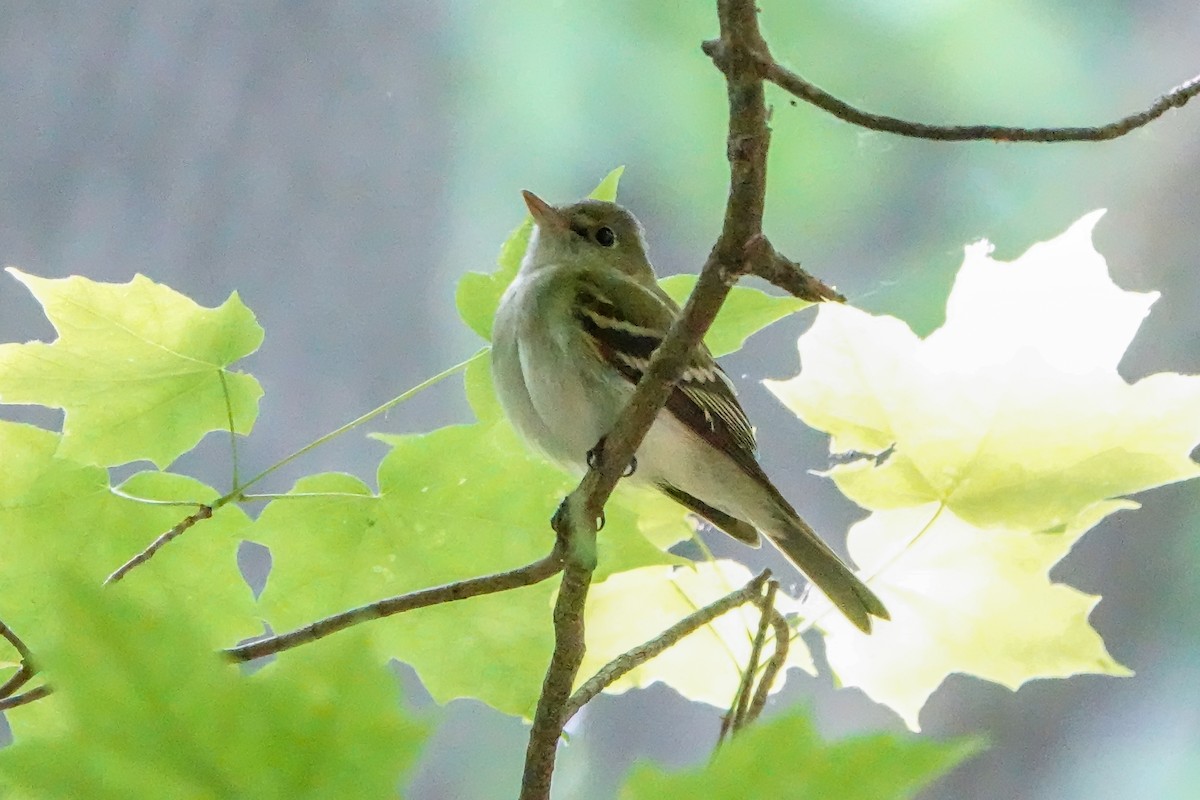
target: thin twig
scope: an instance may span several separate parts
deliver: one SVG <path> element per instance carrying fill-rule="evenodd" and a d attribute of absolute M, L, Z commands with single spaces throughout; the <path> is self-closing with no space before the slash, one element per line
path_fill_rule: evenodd
<path fill-rule="evenodd" d="M 32 656 L 28 647 L 20 637 L 4 622 L 0 620 L 0 636 L 9 642 L 18 653 L 25 664 L 32 665 Z"/>
<path fill-rule="evenodd" d="M 11 697 L 0 699 L 0 712 L 6 711 L 33 702 L 49 695 L 53 689 L 47 684 L 43 684 L 22 694 Z"/>
<path fill-rule="evenodd" d="M 752 691 L 758 671 L 761 656 L 770 624 L 771 612 L 774 608 L 774 602 L 779 582 L 771 580 L 767 583 L 766 596 L 756 598 L 760 611 L 760 618 L 749 661 L 745 671 L 743 686 L 739 694 L 730 728 L 732 733 L 736 733 L 748 724 L 747 713 L 750 706 Z"/>
<path fill-rule="evenodd" d="M 1103 125 L 1087 127 L 1044 127 L 1032 128 L 991 125 L 935 125 L 910 121 L 860 110 L 839 99 L 775 62 L 764 49 L 757 54 L 759 65 L 765 78 L 796 97 L 816 106 L 849 123 L 873 130 L 910 137 L 943 141 L 989 140 L 1008 142 L 1091 142 L 1115 139 L 1146 125 L 1173 108 L 1179 108 L 1200 93 L 1200 74 L 1166 92 L 1144 110 Z"/>
<path fill-rule="evenodd" d="M 386 412 L 420 392 L 436 384 L 448 377 L 466 369 L 470 364 L 484 356 L 488 352 L 488 348 L 482 348 L 469 358 L 444 370 L 414 386 L 387 402 L 311 442 L 298 450 L 283 458 L 237 487 L 231 494 L 236 495 L 258 483 L 274 472 L 327 442 L 364 423 Z"/>
<path fill-rule="evenodd" d="M 770 575 L 769 570 L 764 570 L 747 584 L 685 617 L 652 639 L 616 657 L 599 670 L 573 693 L 565 706 L 564 725 L 584 706 L 610 685 L 629 672 L 660 654 L 684 638 L 731 610 L 755 599 L 760 594 L 763 585 Z"/>
<path fill-rule="evenodd" d="M 745 667 L 741 671 L 741 678 L 733 699 L 727 712 L 722 716 L 718 734 L 717 746 L 720 746 L 730 734 L 737 731 L 741 726 L 740 721 L 745 715 L 753 690 L 754 680 L 757 674 L 762 651 L 769 626 L 767 616 L 760 613 L 760 621 L 752 643 L 751 651 Z M 758 596 L 753 600 L 760 601 Z M 761 606 L 761 601 L 755 604 Z"/>
<path fill-rule="evenodd" d="M 285 492 L 283 493 L 245 493 L 239 495 L 238 502 L 261 502 L 281 500 L 287 501 L 301 499 L 327 499 L 334 498 L 357 499 L 371 499 L 373 495 L 364 493 L 346 492 Z"/>
<path fill-rule="evenodd" d="M 11 696 L 29 681 L 35 675 L 35 671 L 31 668 L 27 662 L 23 662 L 14 674 L 8 678 L 0 688 L 0 699 Z"/>
<path fill-rule="evenodd" d="M 234 662 L 243 662 L 281 652 L 311 642 L 360 623 L 420 608 L 523 587 L 543 581 L 562 570 L 562 558 L 557 546 L 550 554 L 540 560 L 516 569 L 447 584 L 385 599 L 321 619 L 296 630 L 226 649 L 222 654 Z"/>
<path fill-rule="evenodd" d="M 37 672 L 31 652 L 23 640 L 4 622 L 0 620 L 0 636 L 9 642 L 20 656 L 21 662 L 17 671 L 0 686 L 0 698 L 8 698 L 29 681 Z"/>
<path fill-rule="evenodd" d="M 751 703 L 743 725 L 752 724 L 761 714 L 775 680 L 785 667 L 790 646 L 790 631 L 787 621 L 774 605 L 774 589 L 777 589 L 777 582 L 772 581 L 769 585 L 768 596 L 764 598 L 762 608 L 764 615 L 768 616 L 774 631 L 774 652 L 764 666 L 753 701 Z"/>
<path fill-rule="evenodd" d="M 110 493 L 117 497 L 142 504 L 149 505 L 176 507 L 196 507 L 201 504 L 196 501 L 168 500 L 163 500 L 141 497 L 127 493 L 119 487 L 109 485 L 108 489 Z"/>
<path fill-rule="evenodd" d="M 201 504 L 197 511 L 186 517 L 170 529 L 159 536 L 144 549 L 122 565 L 105 579 L 104 586 L 120 581 L 128 572 L 151 559 L 154 554 L 168 543 L 182 534 L 197 523 L 213 516 L 215 505 Z"/>
<path fill-rule="evenodd" d="M 745 271 L 764 279 L 798 298 L 812 302 L 845 302 L 846 298 L 834 289 L 801 268 L 799 264 L 778 253 L 764 235 L 760 234 L 747 243 Z"/>

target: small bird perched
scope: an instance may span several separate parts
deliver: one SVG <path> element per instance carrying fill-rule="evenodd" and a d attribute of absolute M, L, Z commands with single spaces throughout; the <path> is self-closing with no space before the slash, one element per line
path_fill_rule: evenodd
<path fill-rule="evenodd" d="M 520 270 L 502 297 L 493 326 L 492 362 L 495 385 L 505 413 L 525 441 L 572 471 L 582 472 L 610 430 L 680 309 L 659 287 L 647 256 L 641 225 L 630 212 L 613 203 L 589 199 L 557 209 L 526 190 L 523 195 L 535 224 Z M 882 603 L 795 512 L 758 465 L 753 431 L 729 381 L 706 347 L 700 345 L 638 450 L 630 479 L 656 488 L 740 542 L 758 547 L 760 530 L 861 630 L 870 632 L 871 617 L 890 618 Z"/>

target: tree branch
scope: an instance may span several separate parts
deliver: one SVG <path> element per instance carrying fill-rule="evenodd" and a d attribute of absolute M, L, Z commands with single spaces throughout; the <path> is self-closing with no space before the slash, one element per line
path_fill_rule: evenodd
<path fill-rule="evenodd" d="M 726 77 L 730 117 L 727 149 L 731 178 L 723 229 L 681 314 L 651 358 L 649 364 L 595 462 L 555 517 L 567 554 L 563 582 L 555 612 L 555 648 L 533 722 L 526 760 L 520 800 L 547 800 L 569 690 L 582 659 L 583 612 L 590 575 L 595 565 L 595 521 L 602 518 L 603 508 L 682 373 L 691 354 L 709 328 L 737 278 L 747 271 L 749 245 L 761 232 L 766 182 L 766 158 L 769 136 L 764 90 L 754 52 L 766 48 L 757 27 L 756 9 L 752 0 L 719 0 L 720 39 L 704 43 L 704 48 Z"/>
<path fill-rule="evenodd" d="M 654 638 L 618 656 L 609 662 L 575 691 L 566 704 L 563 721 L 564 725 L 589 702 L 610 685 L 632 670 L 655 657 L 720 616 L 748 602 L 754 602 L 770 575 L 770 570 L 765 570 L 744 586 L 683 618 Z"/>
<path fill-rule="evenodd" d="M 743 722 L 743 726 L 751 724 L 758 718 L 764 707 L 772 686 L 785 665 L 790 647 L 791 632 L 785 617 L 774 607 L 774 593 L 769 591 L 768 597 L 763 598 L 761 606 L 763 615 L 769 619 L 774 631 L 774 651 L 764 668 L 753 700 Z M 778 583 L 772 582 L 773 587 L 777 588 Z"/>
<path fill-rule="evenodd" d="M 32 655 L 28 647 L 18 635 L 6 624 L 0 620 L 0 636 L 9 642 L 18 653 L 25 664 L 32 665 Z"/>
<path fill-rule="evenodd" d="M 578 557 L 578 548 L 574 548 L 574 555 L 568 555 L 553 614 L 555 645 L 535 712 L 526 753 L 520 796 L 521 800 L 548 799 L 555 763 L 558 742 L 566 721 L 566 703 L 585 652 L 584 608 L 594 567 L 587 559 Z M 569 542 L 572 535 L 590 541 L 594 563 L 595 518 L 582 522 L 571 518 L 580 516 L 568 499 L 567 512 L 555 516 Z"/>
<path fill-rule="evenodd" d="M 135 568 L 148 561 L 154 556 L 157 551 L 200 521 L 211 518 L 217 505 L 198 504 L 198 511 L 186 517 L 177 524 L 159 536 L 143 550 L 123 564 L 105 579 L 104 585 L 109 585 L 118 581 Z"/>
<path fill-rule="evenodd" d="M 23 662 L 14 674 L 0 686 L 0 699 L 6 698 L 11 696 L 23 686 L 37 673 L 29 666 L 27 662 Z"/>
<path fill-rule="evenodd" d="M 799 264 L 778 253 L 770 243 L 765 235 L 759 234 L 747 243 L 746 271 L 761 278 L 799 298 L 811 302 L 845 302 L 846 298 L 831 287 L 801 268 Z"/>
<path fill-rule="evenodd" d="M 990 125 L 931 125 L 867 112 L 854 107 L 823 90 L 776 62 L 764 49 L 757 53 L 758 63 L 765 78 L 796 97 L 818 107 L 847 122 L 865 128 L 909 137 L 945 141 L 991 140 L 1009 142 L 1091 142 L 1115 139 L 1148 124 L 1173 108 L 1180 108 L 1200 92 L 1200 74 L 1165 93 L 1144 110 L 1103 125 L 1091 127 L 1047 127 L 1031 128 Z"/>
<path fill-rule="evenodd" d="M 562 555 L 557 543 L 553 551 L 544 558 L 520 568 L 425 589 L 385 599 L 321 619 L 297 630 L 226 649 L 222 653 L 233 662 L 243 662 L 278 653 L 311 642 L 360 623 L 393 615 L 420 608 L 518 588 L 544 581 L 563 569 Z"/>
<path fill-rule="evenodd" d="M 48 684 L 44 684 L 19 695 L 0 699 L 0 712 L 6 711 L 35 701 L 47 696 L 52 692 L 51 688 Z"/>
<path fill-rule="evenodd" d="M 22 660 L 18 669 L 0 688 L 0 699 L 8 698 L 29 681 L 37 672 L 31 652 L 22 639 L 4 622 L 0 620 L 0 636 L 9 642 L 17 652 Z"/>
<path fill-rule="evenodd" d="M 778 587 L 778 581 L 769 581 L 765 598 L 761 596 L 755 598 L 760 611 L 760 621 L 746 668 L 743 683 L 739 690 L 730 728 L 735 733 L 743 728 L 748 722 L 747 715 L 763 649 L 765 645 L 767 632 L 770 627 L 770 619 Z"/>

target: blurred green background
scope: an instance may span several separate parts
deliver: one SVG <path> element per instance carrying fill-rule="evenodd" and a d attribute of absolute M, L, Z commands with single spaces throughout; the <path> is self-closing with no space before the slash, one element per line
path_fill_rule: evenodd
<path fill-rule="evenodd" d="M 582 195 L 614 165 L 627 165 L 621 196 L 647 226 L 660 272 L 696 271 L 719 229 L 726 187 L 724 84 L 698 47 L 716 32 L 714 2 L 559 1 L 213 2 L 7 2 L 0 12 L 0 260 L 40 275 L 126 280 L 138 270 L 212 306 L 236 288 L 267 328 L 266 344 L 247 366 L 268 391 L 243 467 L 251 472 L 473 351 L 481 343 L 454 316 L 453 284 L 465 270 L 489 270 L 502 239 L 522 219 L 521 188 L 561 203 Z M 923 333 L 935 328 L 964 243 L 986 236 L 1009 258 L 1097 206 L 1110 209 L 1096 233 L 1118 286 L 1164 292 L 1121 367 L 1129 380 L 1159 371 L 1200 372 L 1196 311 L 1200 298 L 1200 105 L 1190 106 L 1114 143 L 1056 145 L 938 144 L 858 130 L 775 92 L 767 230 L 777 247 L 872 311 L 897 315 Z M 1030 684 L 1016 692 L 957 676 L 935 695 L 921 718 L 928 736 L 985 733 L 993 747 L 926 792 L 923 798 L 1193 797 L 1200 774 L 1200 565 L 1194 485 L 1147 492 L 1144 511 L 1121 514 L 1087 536 L 1054 575 L 1105 598 L 1091 618 L 1116 658 L 1139 673 L 1129 680 L 1086 677 Z M 763 27 L 777 57 L 829 91 L 868 109 L 933 122 L 1094 125 L 1141 108 L 1200 69 L 1200 4 L 1175 0 L 1094 3 L 930 0 L 797 3 L 761 0 Z M 719 712 L 654 688 L 589 706 L 563 754 L 556 798 L 609 799 L 636 757 L 682 766 L 704 761 L 715 739 Z M 754 339 L 726 364 L 763 436 L 765 466 L 819 530 L 836 543 L 860 513 L 810 470 L 826 466 L 826 443 L 779 407 L 757 382 L 796 371 L 795 340 L 811 318 L 800 314 Z M 427 710 L 441 724 L 409 791 L 415 799 L 513 797 L 524 749 L 525 727 L 475 703 Z M 828 737 L 902 725 L 859 693 L 794 673 L 773 707 L 806 702 Z M 395 431 L 424 430 L 468 416 L 458 388 L 447 384 L 401 407 L 377 427 Z M 370 478 L 381 446 L 350 435 L 319 451 L 278 479 L 279 490 L 301 473 L 338 468 Z M 52 338 L 53 332 L 20 286 L 6 277 L 0 285 L 0 342 Z M 223 440 L 212 438 L 176 467 L 225 485 Z M 755 565 L 781 566 L 772 552 L 713 544 Z M 4 415 L 56 425 L 53 412 L 5 409 Z M 398 669 L 418 704 L 421 688 Z"/>

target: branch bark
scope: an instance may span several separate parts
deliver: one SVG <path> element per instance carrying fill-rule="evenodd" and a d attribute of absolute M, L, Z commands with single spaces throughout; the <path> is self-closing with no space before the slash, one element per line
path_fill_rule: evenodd
<path fill-rule="evenodd" d="M 1037 142 L 1041 143 L 1105 141 L 1121 137 L 1157 119 L 1173 108 L 1180 108 L 1200 93 L 1200 74 L 1164 93 L 1144 110 L 1103 125 L 1088 127 L 1042 127 L 1032 128 L 991 125 L 935 125 L 905 120 L 861 110 L 823 90 L 779 64 L 764 50 L 758 54 L 758 63 L 766 79 L 803 101 L 810 103 L 840 119 L 863 128 L 909 137 L 945 141 L 990 140 L 1008 142 Z"/>
<path fill-rule="evenodd" d="M 748 723 L 747 714 L 750 707 L 751 697 L 757 674 L 762 651 L 765 645 L 778 586 L 777 580 L 768 583 L 766 596 L 757 598 L 760 611 L 760 623 L 752 647 L 751 655 L 746 667 L 743 684 L 740 688 L 734 707 L 733 719 L 730 728 L 735 733 L 740 730 Z"/>
<path fill-rule="evenodd" d="M 217 505 L 199 504 L 196 512 L 186 517 L 177 524 L 159 536 L 144 549 L 119 567 L 105 579 L 104 585 L 108 585 L 118 582 L 127 574 L 134 569 L 150 560 L 159 550 L 171 541 L 181 535 L 200 521 L 211 518 Z"/>
<path fill-rule="evenodd" d="M 765 570 L 743 587 L 694 612 L 670 627 L 654 638 L 626 652 L 610 661 L 577 689 L 566 704 L 563 721 L 564 725 L 589 702 L 619 678 L 668 649 L 679 641 L 731 610 L 748 602 L 754 602 L 771 573 Z"/>
<path fill-rule="evenodd" d="M 52 692 L 51 687 L 47 684 L 43 684 L 22 694 L 0 699 L 0 712 L 10 710 L 46 697 Z"/>
<path fill-rule="evenodd" d="M 0 699 L 7 699 L 28 682 L 37 672 L 30 649 L 20 637 L 4 622 L 0 620 L 0 636 L 9 642 L 20 656 L 21 662 L 17 671 L 0 686 Z"/>
<path fill-rule="evenodd" d="M 556 514 L 568 561 L 555 611 L 556 644 L 534 719 L 527 751 L 520 800 L 548 800 L 558 740 L 565 722 L 565 704 L 583 655 L 583 613 L 590 576 L 595 564 L 595 520 L 602 518 L 603 508 L 679 378 L 690 355 L 709 328 L 737 278 L 748 271 L 751 243 L 761 237 L 766 183 L 766 159 L 769 137 L 763 82 L 755 52 L 766 48 L 758 29 L 755 4 L 746 0 L 719 0 L 720 39 L 706 42 L 703 47 L 726 77 L 730 117 L 727 149 L 731 178 L 722 232 L 702 269 L 696 285 L 681 314 L 656 352 L 612 431 L 607 436 L 599 458 Z"/>
<path fill-rule="evenodd" d="M 762 613 L 768 618 L 774 633 L 774 652 L 765 665 L 753 699 L 742 723 L 743 727 L 752 724 L 759 716 L 764 708 L 772 686 L 785 665 L 790 647 L 791 631 L 785 618 L 774 606 L 774 594 L 764 599 L 761 604 Z"/>
<path fill-rule="evenodd" d="M 520 568 L 425 589 L 385 599 L 321 619 L 302 628 L 227 649 L 221 652 L 231 661 L 244 662 L 274 654 L 311 642 L 363 622 L 437 604 L 462 600 L 472 597 L 520 588 L 546 580 L 563 569 L 562 555 L 557 544 L 554 550 L 544 558 Z"/>
<path fill-rule="evenodd" d="M 558 742 L 566 722 L 566 704 L 585 652 L 584 608 L 594 568 L 595 523 L 590 520 L 576 528 L 570 517 L 579 515 L 568 513 L 564 532 L 568 538 L 574 535 L 585 540 L 590 535 L 592 559 L 568 556 L 553 614 L 555 645 L 546 674 L 531 728 L 522 781 L 521 798 L 548 798 L 555 764 Z"/>

